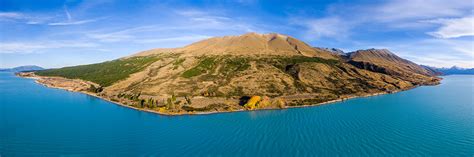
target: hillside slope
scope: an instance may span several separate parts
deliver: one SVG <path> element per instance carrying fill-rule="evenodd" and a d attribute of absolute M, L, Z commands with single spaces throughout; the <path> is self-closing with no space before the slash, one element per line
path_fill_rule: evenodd
<path fill-rule="evenodd" d="M 105 88 L 96 94 L 100 97 L 123 104 L 143 109 L 166 114 L 180 114 L 276 108 L 284 108 L 294 106 L 311 105 L 358 96 L 362 96 L 380 93 L 389 93 L 412 88 L 418 85 L 436 84 L 440 81 L 425 69 L 386 50 L 364 50 L 351 53 L 348 58 L 323 49 L 312 48 L 305 43 L 289 36 L 277 34 L 262 34 L 251 33 L 238 36 L 217 37 L 201 41 L 181 48 L 167 49 L 156 49 L 142 52 L 132 56 L 123 58 L 116 61 L 37 72 L 36 75 L 51 76 L 60 76 L 73 79 L 78 78 L 98 83 Z M 142 58 L 148 58 L 146 63 L 134 64 L 128 62 Z M 112 79 L 102 82 L 102 75 Z"/>
<path fill-rule="evenodd" d="M 369 70 L 386 74 L 405 80 L 409 81 L 416 84 L 424 84 L 423 82 L 426 76 L 434 76 L 437 74 L 425 68 L 408 60 L 399 57 L 388 50 L 384 49 L 369 49 L 367 50 L 359 50 L 348 54 L 349 59 L 349 63 L 359 68 Z"/>
<path fill-rule="evenodd" d="M 209 38 L 189 45 L 181 48 L 169 49 L 155 49 L 136 54 L 135 56 L 144 56 L 169 52 L 177 53 L 181 53 L 186 56 L 216 55 L 269 55 L 290 56 L 301 55 L 309 57 L 318 57 L 328 59 L 337 59 L 337 57 L 331 53 L 313 48 L 307 44 L 301 41 L 289 36 L 274 33 L 266 34 L 249 33 L 238 36 L 229 36 Z"/>

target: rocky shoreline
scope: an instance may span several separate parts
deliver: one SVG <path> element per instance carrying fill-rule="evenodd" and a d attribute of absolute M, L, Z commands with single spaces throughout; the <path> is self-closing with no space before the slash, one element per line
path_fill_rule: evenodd
<path fill-rule="evenodd" d="M 33 72 L 28 72 L 24 73 L 17 73 L 17 76 L 26 78 L 35 79 L 35 82 L 50 88 L 55 88 L 73 92 L 78 92 L 99 98 L 121 106 L 126 107 L 137 110 L 164 115 L 172 116 L 181 115 L 197 115 L 210 114 L 221 113 L 236 112 L 258 110 L 271 110 L 293 108 L 307 107 L 316 106 L 335 103 L 355 98 L 363 97 L 367 97 L 394 93 L 399 92 L 404 90 L 391 91 L 389 92 L 382 92 L 372 93 L 360 95 L 344 95 L 339 98 L 331 100 L 318 103 L 297 105 L 297 106 L 286 105 L 280 108 L 262 108 L 252 109 L 240 108 L 230 110 L 222 111 L 213 111 L 191 112 L 160 112 L 160 110 L 156 110 L 136 107 L 132 105 L 128 105 L 125 103 L 117 101 L 112 98 L 92 92 L 88 91 L 89 86 L 96 86 L 97 84 L 87 81 L 76 79 L 70 79 L 59 77 L 47 77 L 35 75 Z M 404 89 L 407 90 L 418 87 L 417 86 L 413 86 L 412 88 Z M 236 99 L 232 101 L 237 101 Z"/>

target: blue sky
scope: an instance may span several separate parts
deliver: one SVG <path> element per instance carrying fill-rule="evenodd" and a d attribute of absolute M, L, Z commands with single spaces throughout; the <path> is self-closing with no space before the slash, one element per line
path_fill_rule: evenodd
<path fill-rule="evenodd" d="M 474 1 L 468 0 L 389 0 L 385 1 L 359 0 L 285 1 L 231 0 L 215 1 L 211 0 L 199 1 L 164 1 L 142 0 L 129 1 L 89 0 L 52 0 L 48 1 L 26 0 L 0 0 L 0 68 L 32 64 L 50 68 L 92 63 L 114 59 L 152 48 L 163 48 L 184 46 L 193 42 L 214 36 L 237 35 L 249 32 L 267 33 L 274 32 L 285 34 L 298 38 L 313 46 L 339 48 L 345 51 L 373 48 L 386 48 L 400 56 L 421 64 L 443 67 L 453 66 L 474 67 Z"/>

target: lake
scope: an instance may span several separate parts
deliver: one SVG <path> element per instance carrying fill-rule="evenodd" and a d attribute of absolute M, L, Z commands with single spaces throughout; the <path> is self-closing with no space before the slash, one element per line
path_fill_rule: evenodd
<path fill-rule="evenodd" d="M 336 155 L 349 156 L 377 156 L 392 155 L 396 156 L 415 155 L 446 156 L 474 156 L 474 76 L 453 75 L 444 77 L 441 85 L 419 87 L 412 90 L 392 94 L 363 98 L 358 98 L 322 106 L 288 109 L 187 116 L 166 116 L 143 112 L 120 106 L 88 95 L 50 88 L 34 83 L 34 80 L 16 77 L 11 73 L 2 72 L 0 76 L 0 156 L 160 156 L 332 156 Z"/>

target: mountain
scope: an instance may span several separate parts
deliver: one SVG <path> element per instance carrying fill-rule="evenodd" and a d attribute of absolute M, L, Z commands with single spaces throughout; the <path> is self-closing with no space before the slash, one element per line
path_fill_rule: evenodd
<path fill-rule="evenodd" d="M 431 85 L 438 84 L 440 79 L 436 77 L 433 73 L 414 63 L 399 57 L 387 50 L 370 49 L 357 51 L 343 55 L 339 55 L 324 49 L 314 48 L 303 42 L 290 36 L 273 33 L 269 34 L 248 33 L 240 36 L 229 36 L 212 38 L 197 42 L 184 47 L 164 49 L 153 49 L 115 60 L 101 63 L 34 72 L 43 78 L 37 81 L 48 86 L 89 93 L 120 104 L 144 110 L 166 114 L 187 114 L 209 112 L 217 112 L 262 109 L 283 108 L 319 104 L 330 101 L 342 100 L 353 97 L 395 92 L 412 88 L 421 85 Z M 51 77 L 47 76 L 59 76 L 65 78 Z"/>
<path fill-rule="evenodd" d="M 450 68 L 439 68 L 427 66 L 422 66 L 425 67 L 427 69 L 433 70 L 441 75 L 454 75 L 458 74 L 465 75 L 474 75 L 474 68 L 462 68 L 454 66 Z"/>
<path fill-rule="evenodd" d="M 349 63 L 359 68 L 386 74 L 397 77 L 404 80 L 408 80 L 413 83 L 418 84 L 423 84 L 423 79 L 427 76 L 436 76 L 436 73 L 432 72 L 417 64 L 405 59 L 399 57 L 386 49 L 370 49 L 366 50 L 359 50 L 354 52 L 348 53 Z"/>
<path fill-rule="evenodd" d="M 12 68 L 0 69 L 0 71 L 9 72 L 19 72 L 32 71 L 43 70 L 44 68 L 38 66 L 32 65 L 29 65 L 25 66 L 21 66 Z"/>
<path fill-rule="evenodd" d="M 336 48 L 326 48 L 318 47 L 314 47 L 314 49 L 319 49 L 319 50 L 331 52 L 332 54 L 340 56 L 346 55 L 344 51 Z"/>
<path fill-rule="evenodd" d="M 159 49 L 148 51 L 134 55 L 137 56 L 144 56 L 152 54 L 157 54 L 167 52 L 181 53 L 186 56 L 216 55 L 230 55 L 234 56 L 241 55 L 268 55 L 291 56 L 302 56 L 313 57 L 317 56 L 326 59 L 337 59 L 334 55 L 321 50 L 315 49 L 303 42 L 292 37 L 274 33 L 266 34 L 249 33 L 239 36 L 229 36 L 209 38 L 189 45 L 182 48 L 172 49 Z"/>
<path fill-rule="evenodd" d="M 443 75 L 443 73 L 438 70 L 438 68 L 430 66 L 424 65 L 419 65 L 424 68 L 428 71 L 429 71 L 437 76 Z"/>

